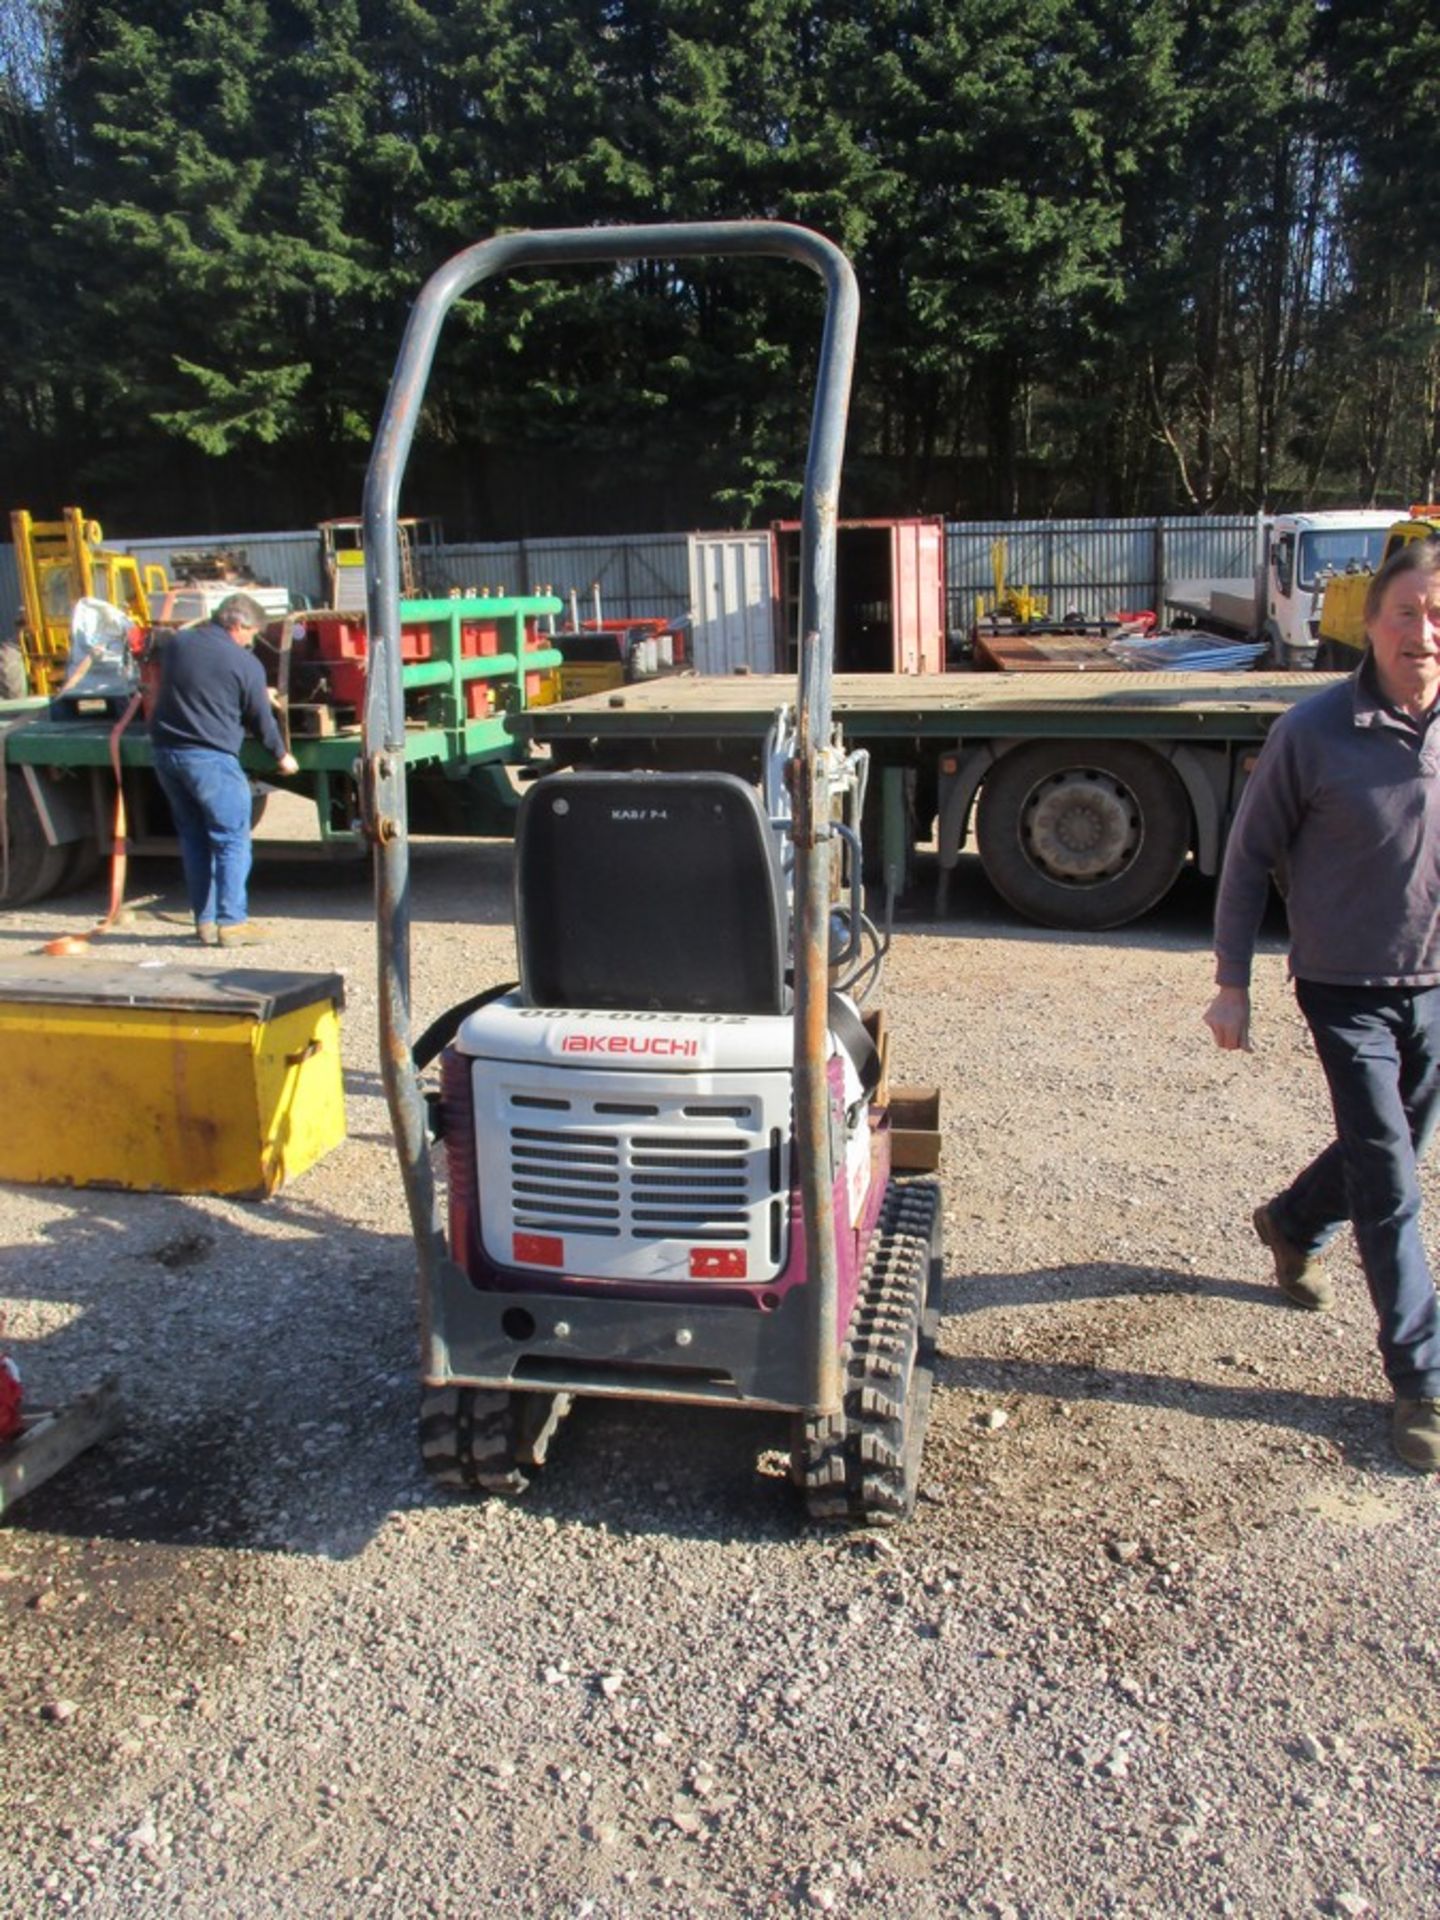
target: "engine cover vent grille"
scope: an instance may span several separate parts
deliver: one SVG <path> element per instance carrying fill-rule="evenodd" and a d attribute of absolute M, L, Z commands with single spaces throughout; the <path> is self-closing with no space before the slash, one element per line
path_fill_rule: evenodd
<path fill-rule="evenodd" d="M 518 1243 L 524 1262 L 602 1277 L 710 1282 L 738 1276 L 752 1282 L 773 1278 L 785 1262 L 787 1233 L 775 1231 L 777 1214 L 786 1215 L 790 1161 L 790 1074 L 778 1071 L 745 1075 L 743 1098 L 725 1089 L 699 1098 L 693 1074 L 617 1075 L 595 1065 L 562 1068 L 479 1059 L 474 1068 L 482 1226 L 486 1250 L 499 1264 L 516 1265 Z M 722 1250 L 712 1262 L 691 1257 L 696 1249 Z"/>

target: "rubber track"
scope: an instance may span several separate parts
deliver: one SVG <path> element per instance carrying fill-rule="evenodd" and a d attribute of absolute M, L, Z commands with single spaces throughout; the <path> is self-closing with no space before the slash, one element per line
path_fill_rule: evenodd
<path fill-rule="evenodd" d="M 842 1359 L 846 1382 L 842 1412 L 808 1418 L 804 1424 L 803 1479 L 807 1512 L 815 1521 L 887 1525 L 904 1519 L 913 1508 L 931 1392 L 938 1311 L 931 1277 L 941 1199 L 934 1182 L 893 1183 L 886 1196 L 876 1226 Z"/>
<path fill-rule="evenodd" d="M 452 1387 L 423 1392 L 420 1417 L 421 1454 L 426 1471 L 436 1484 L 468 1491 L 515 1493 L 524 1491 L 529 1481 L 517 1463 L 518 1431 L 516 1396 L 510 1391 Z"/>

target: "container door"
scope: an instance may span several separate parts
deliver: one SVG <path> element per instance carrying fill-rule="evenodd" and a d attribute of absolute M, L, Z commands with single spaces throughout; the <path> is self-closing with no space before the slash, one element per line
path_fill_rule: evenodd
<path fill-rule="evenodd" d="M 943 673 L 945 664 L 944 524 L 938 519 L 899 521 L 891 527 L 893 634 L 893 665 L 897 673 Z"/>
<path fill-rule="evenodd" d="M 690 550 L 690 583 L 694 663 L 701 674 L 728 675 L 741 668 L 767 674 L 775 671 L 775 611 L 771 577 L 769 533 L 763 531 L 693 535 Z"/>

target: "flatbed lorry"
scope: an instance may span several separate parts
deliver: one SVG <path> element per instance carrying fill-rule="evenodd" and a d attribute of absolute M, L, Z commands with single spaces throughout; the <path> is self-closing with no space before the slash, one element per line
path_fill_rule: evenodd
<path fill-rule="evenodd" d="M 837 674 L 832 701 L 848 747 L 869 753 L 870 843 L 883 849 L 876 873 L 889 892 L 904 891 L 916 845 L 936 835 L 941 907 L 960 855 L 973 840 L 992 885 L 1013 908 L 1040 924 L 1077 930 L 1109 928 L 1132 921 L 1161 901 L 1187 862 L 1214 876 L 1243 786 L 1269 726 L 1290 706 L 1332 683 L 1333 677 L 1305 670 L 1226 674 L 1133 672 L 1094 677 L 1067 673 Z M 560 766 L 717 768 L 754 776 L 775 711 L 788 699 L 788 679 L 739 675 L 652 682 L 537 709 L 517 717 L 517 727 Z"/>
<path fill-rule="evenodd" d="M 962 852 L 975 847 L 995 889 L 1017 911 L 1042 925 L 1079 930 L 1126 925 L 1160 902 L 1188 861 L 1206 876 L 1218 873 L 1226 836 L 1253 758 L 1275 717 L 1330 682 L 1315 671 L 1002 675 L 965 671 L 936 674 L 837 674 L 834 709 L 849 742 L 869 753 L 869 835 L 876 871 L 897 895 L 909 884 L 916 845 L 936 840 L 941 907 Z M 527 679 L 559 665 L 559 655 L 513 650 L 462 663 L 464 676 L 485 675 L 490 694 L 467 694 L 455 638 L 439 645 L 440 658 L 403 665 L 408 699 L 439 683 L 429 717 L 413 716 L 405 741 L 411 825 L 419 832 L 507 836 L 516 803 L 512 771 L 524 763 L 662 769 L 720 768 L 755 777 L 776 709 L 790 698 L 788 677 L 753 675 L 668 677 L 544 706 L 527 701 Z M 43 702 L 0 707 L 10 864 L 0 900 L 17 905 L 73 883 L 108 843 L 112 724 L 48 718 Z M 308 793 L 316 806 L 323 845 L 355 847 L 357 729 L 345 725 L 328 734 L 291 735 L 302 773 L 278 783 L 261 749 L 247 745 L 243 761 L 258 778 Z M 129 729 L 117 744 L 127 781 L 131 853 L 174 851 L 142 729 Z M 448 620 L 516 621 L 555 609 L 554 601 L 423 602 Z"/>

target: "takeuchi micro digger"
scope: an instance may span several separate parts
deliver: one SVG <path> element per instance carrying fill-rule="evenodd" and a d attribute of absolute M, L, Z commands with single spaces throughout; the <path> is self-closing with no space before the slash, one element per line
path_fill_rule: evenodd
<path fill-rule="evenodd" d="M 886 940 L 863 912 L 859 835 L 868 765 L 831 730 L 836 511 L 859 302 L 849 262 L 828 240 L 795 225 L 743 222 L 517 233 L 460 252 L 421 291 L 406 332 L 367 474 L 364 507 L 370 646 L 361 791 L 376 873 L 382 1063 L 418 1256 L 422 1353 L 421 1446 L 438 1483 L 471 1490 L 519 1491 L 576 1394 L 790 1413 L 795 1476 L 814 1519 L 885 1523 L 905 1516 L 914 1500 L 930 1392 L 943 1265 L 939 1190 L 896 1167 L 881 1019 L 857 1011 L 883 965 Z M 525 792 L 516 832 L 515 904 L 519 983 L 485 988 L 412 1041 L 397 522 L 401 482 L 444 317 L 465 292 L 502 271 L 720 254 L 790 259 L 818 273 L 828 296 L 804 493 L 799 681 L 795 705 L 776 713 L 754 783 L 731 771 L 582 769 L 545 775 Z M 449 1229 L 442 1224 L 431 1154 L 442 1139 Z M 428 1094 L 420 1072 L 439 1054 L 440 1092 Z"/>

